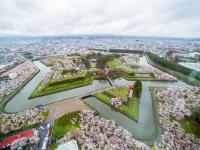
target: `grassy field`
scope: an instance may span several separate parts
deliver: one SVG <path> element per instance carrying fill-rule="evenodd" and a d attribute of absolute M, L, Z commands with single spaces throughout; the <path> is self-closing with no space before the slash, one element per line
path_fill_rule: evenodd
<path fill-rule="evenodd" d="M 118 97 L 124 101 L 126 101 L 127 100 L 128 90 L 129 92 L 128 87 L 120 87 L 116 88 L 111 88 L 107 90 L 105 90 L 113 95 L 116 95 L 114 96 Z"/>
<path fill-rule="evenodd" d="M 186 133 L 190 133 L 194 135 L 199 138 L 200 138 L 200 125 L 195 121 L 193 117 L 188 117 L 180 121 L 181 126 L 184 130 Z"/>
<path fill-rule="evenodd" d="M 114 59 L 112 60 L 107 62 L 107 65 L 110 67 L 114 67 L 123 65 L 122 64 L 122 63 L 120 59 Z"/>
<path fill-rule="evenodd" d="M 132 119 L 136 120 L 138 119 L 139 107 L 139 100 L 136 98 L 132 98 L 134 99 L 128 100 L 129 101 L 125 104 L 123 104 L 118 108 L 114 108 L 118 111 L 122 113 Z M 114 94 L 116 97 L 120 97 L 121 99 L 121 97 L 125 98 L 125 96 L 127 93 L 127 92 L 126 88 L 120 88 L 120 90 L 118 89 L 110 89 L 106 90 L 106 92 L 110 92 L 111 91 L 113 96 Z M 112 106 L 111 103 L 111 99 L 107 96 L 105 95 L 101 92 L 93 94 L 93 96 L 110 106 Z"/>
<path fill-rule="evenodd" d="M 63 116 L 57 120 L 56 120 L 54 125 L 52 134 L 53 138 L 56 138 L 57 139 L 62 137 L 68 132 L 72 130 L 72 129 L 79 128 L 79 121 L 78 121 L 74 124 L 71 123 L 71 119 L 75 117 L 78 118 L 79 118 L 79 113 L 81 112 L 77 111 L 76 112 L 72 112 L 67 114 Z"/>

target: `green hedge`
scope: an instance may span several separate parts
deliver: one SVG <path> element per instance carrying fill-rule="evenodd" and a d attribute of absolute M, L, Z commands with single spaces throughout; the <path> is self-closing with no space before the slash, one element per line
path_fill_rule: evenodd
<path fill-rule="evenodd" d="M 193 77 L 194 78 L 198 80 L 200 80 L 200 72 L 189 68 L 183 66 L 177 63 L 170 60 L 168 60 L 164 58 L 162 58 L 150 52 L 147 52 L 148 57 L 154 62 L 157 64 L 158 64 L 166 68 L 179 72 L 187 76 Z"/>
<path fill-rule="evenodd" d="M 63 91 L 72 89 L 88 85 L 92 84 L 92 83 L 95 78 L 96 77 L 92 77 L 90 78 L 86 78 L 83 80 L 79 80 L 72 82 L 66 82 L 62 84 L 56 84 L 53 86 L 48 86 L 43 90 L 39 92 L 34 91 L 29 98 L 30 99 L 46 95 L 52 94 L 54 93 Z"/>
<path fill-rule="evenodd" d="M 108 97 L 110 98 L 114 98 L 117 97 L 112 94 L 106 91 L 101 92 Z"/>
<path fill-rule="evenodd" d="M 55 86 L 60 84 L 71 83 L 78 80 L 84 80 L 87 78 L 84 76 L 75 76 L 77 77 L 72 77 L 62 80 L 57 81 L 49 82 L 48 86 Z"/>
<path fill-rule="evenodd" d="M 84 72 L 84 74 L 77 76 L 73 77 L 69 77 L 63 80 L 57 81 L 50 81 L 46 88 L 41 91 L 37 91 L 37 90 L 42 83 L 43 81 L 40 82 L 29 98 L 30 99 L 46 95 L 51 94 L 58 92 L 59 92 L 76 88 L 89 85 L 92 84 L 92 83 L 94 79 L 101 80 L 105 80 L 106 78 L 105 74 L 100 70 L 98 69 L 93 68 L 89 70 Z M 95 75 L 92 73 L 96 73 Z"/>
<path fill-rule="evenodd" d="M 142 55 L 144 52 L 145 51 L 138 50 L 134 50 L 120 49 L 110 49 L 109 52 L 123 53 L 131 53 L 138 54 Z"/>

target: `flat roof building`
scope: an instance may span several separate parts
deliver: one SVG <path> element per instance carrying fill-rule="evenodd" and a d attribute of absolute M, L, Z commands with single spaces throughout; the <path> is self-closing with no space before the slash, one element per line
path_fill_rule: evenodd
<path fill-rule="evenodd" d="M 68 141 L 58 146 L 59 147 L 55 150 L 79 150 L 76 140 L 71 140 L 69 141 Z"/>

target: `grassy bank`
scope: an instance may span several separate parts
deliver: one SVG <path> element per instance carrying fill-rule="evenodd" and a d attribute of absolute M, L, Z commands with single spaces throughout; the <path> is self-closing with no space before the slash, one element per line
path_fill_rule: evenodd
<path fill-rule="evenodd" d="M 54 81 L 50 81 L 47 85 L 43 90 L 38 90 L 40 86 L 41 86 L 43 81 L 40 82 L 30 96 L 29 99 L 32 99 L 38 97 L 55 93 L 67 90 L 71 90 L 72 89 L 81 87 L 89 85 L 91 85 L 95 79 L 98 80 L 106 80 L 105 76 L 104 75 L 101 70 L 94 68 L 87 71 L 83 71 L 83 74 L 79 75 L 72 76 L 64 79 L 62 80 Z"/>
<path fill-rule="evenodd" d="M 61 83 L 63 84 L 55 84 L 51 86 L 47 86 L 44 90 L 37 92 L 37 90 L 34 90 L 30 97 L 28 98 L 31 99 L 42 96 L 51 94 L 63 91 L 72 89 L 81 87 L 86 86 L 92 84 L 92 83 L 95 78 L 96 77 L 88 77 L 82 80 L 79 80 L 71 82 Z"/>
<path fill-rule="evenodd" d="M 66 133 L 71 131 L 72 130 L 76 128 L 79 128 L 79 115 L 80 111 L 74 111 L 76 112 L 71 112 L 63 116 L 56 120 L 53 127 L 52 136 L 54 139 L 58 139 L 63 137 Z M 71 118 L 77 118 L 77 120 L 73 125 L 71 121 L 73 119 Z"/>
<path fill-rule="evenodd" d="M 97 92 L 99 93 L 95 93 L 92 95 L 106 104 L 110 106 L 114 109 L 115 109 L 125 115 L 132 119 L 137 121 L 138 117 L 139 109 L 139 100 L 136 98 L 132 98 L 132 99 L 127 101 L 127 103 L 123 103 L 120 107 L 116 108 L 113 107 L 111 103 L 111 98 L 108 96 L 104 94 L 102 93 L 104 92 Z M 129 92 L 125 91 L 124 93 L 124 89 L 121 89 L 121 91 L 118 90 L 118 92 L 111 89 L 105 91 L 107 92 L 111 92 L 112 94 L 113 95 L 122 99 L 126 99 L 126 96 L 125 95 Z"/>
<path fill-rule="evenodd" d="M 150 138 L 148 139 L 151 140 L 155 138 L 159 135 L 160 131 L 160 126 L 158 116 L 158 108 L 159 106 L 157 101 L 155 97 L 156 95 L 155 96 L 156 92 L 155 89 L 152 87 L 150 87 L 149 90 L 151 95 L 152 101 L 152 107 L 154 115 L 154 118 L 156 130 L 155 134 Z"/>

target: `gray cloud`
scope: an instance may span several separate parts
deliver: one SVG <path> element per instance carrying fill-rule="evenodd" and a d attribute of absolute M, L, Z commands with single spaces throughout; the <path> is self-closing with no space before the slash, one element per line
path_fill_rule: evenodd
<path fill-rule="evenodd" d="M 132 35 L 155 36 L 187 37 L 200 37 L 200 10 L 199 8 L 200 4 L 199 0 L 145 0 L 58 0 L 0 0 L 0 35 L 59 35 L 82 34 L 115 34 Z"/>

